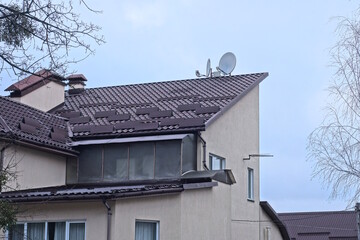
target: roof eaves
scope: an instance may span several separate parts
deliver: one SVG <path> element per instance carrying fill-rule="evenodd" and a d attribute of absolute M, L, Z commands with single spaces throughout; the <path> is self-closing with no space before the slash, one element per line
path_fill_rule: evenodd
<path fill-rule="evenodd" d="M 77 157 L 79 152 L 74 150 L 68 149 L 64 149 L 56 147 L 49 147 L 48 145 L 44 144 L 40 144 L 40 143 L 36 141 L 32 141 L 24 139 L 14 139 L 14 134 L 12 134 L 11 137 L 0 135 L 0 140 L 7 141 L 11 141 L 15 144 L 16 144 L 32 148 L 42 150 L 47 152 L 56 153 L 61 155 L 72 156 Z M 18 138 L 18 137 L 19 136 L 15 137 Z"/>
<path fill-rule="evenodd" d="M 79 141 L 85 139 L 107 139 L 111 138 L 128 137 L 149 136 L 170 134 L 193 133 L 200 131 L 204 131 L 206 127 L 190 127 L 192 128 L 187 128 L 181 129 L 183 128 L 177 129 L 173 129 L 157 131 L 146 131 L 132 132 L 124 133 L 104 134 L 93 135 L 73 136 L 72 139 L 74 141 Z"/>
<path fill-rule="evenodd" d="M 205 128 L 207 128 L 220 117 L 226 112 L 234 105 L 239 101 L 249 92 L 254 88 L 260 84 L 269 74 L 268 72 L 264 72 L 254 83 L 244 90 L 241 94 L 236 97 L 228 104 L 222 109 L 208 120 L 207 120 L 205 124 Z"/>
<path fill-rule="evenodd" d="M 278 227 L 282 236 L 284 240 L 290 240 L 290 237 L 287 229 L 285 225 L 281 220 L 278 215 L 275 211 L 267 201 L 260 201 L 260 205 L 261 207 L 265 212 L 273 221 Z"/>

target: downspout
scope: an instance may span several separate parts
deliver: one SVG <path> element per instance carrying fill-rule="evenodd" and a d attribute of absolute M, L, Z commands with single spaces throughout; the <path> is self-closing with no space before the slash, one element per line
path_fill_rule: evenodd
<path fill-rule="evenodd" d="M 209 170 L 209 169 L 206 164 L 206 141 L 201 137 L 201 133 L 199 132 L 198 131 L 198 136 L 201 142 L 202 142 L 203 150 L 203 159 L 202 164 L 203 162 L 203 167 L 205 170 Z"/>
<path fill-rule="evenodd" d="M 110 240 L 110 236 L 111 224 L 111 217 L 112 215 L 111 208 L 108 204 L 105 198 L 104 197 L 103 202 L 104 205 L 107 209 L 107 238 L 105 239 Z"/>

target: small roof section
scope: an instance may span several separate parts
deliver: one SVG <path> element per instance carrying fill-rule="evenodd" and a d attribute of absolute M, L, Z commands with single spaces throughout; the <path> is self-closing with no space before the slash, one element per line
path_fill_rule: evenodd
<path fill-rule="evenodd" d="M 330 240 L 340 239 L 353 240 L 357 240 L 357 230 L 356 215 L 355 211 L 333 211 L 329 212 L 320 212 L 286 213 L 279 213 L 278 215 L 281 220 L 286 226 L 290 236 L 292 240 Z"/>
<path fill-rule="evenodd" d="M 0 96 L 0 137 L 13 140 L 18 141 L 24 144 L 26 143 L 42 147 L 47 147 L 48 149 L 62 151 L 70 153 L 74 153 L 69 144 L 71 141 L 68 135 L 68 131 L 66 119 L 47 113 L 41 111 L 24 104 L 19 103 L 8 98 Z"/>
<path fill-rule="evenodd" d="M 4 90 L 7 91 L 13 91 L 22 96 L 44 85 L 50 81 L 54 81 L 60 84 L 64 85 L 65 84 L 60 81 L 64 79 L 61 76 L 50 71 L 45 69 L 43 69 L 30 76 L 23 79 L 13 84 Z"/>

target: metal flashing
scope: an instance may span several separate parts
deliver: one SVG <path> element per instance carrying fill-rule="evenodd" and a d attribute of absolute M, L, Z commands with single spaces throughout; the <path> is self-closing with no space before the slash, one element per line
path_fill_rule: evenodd
<path fill-rule="evenodd" d="M 109 111 L 105 111 L 95 112 L 95 113 L 94 117 L 96 118 L 100 118 L 112 116 L 116 114 L 118 112 L 115 110 L 111 110 Z"/>
<path fill-rule="evenodd" d="M 130 118 L 130 114 L 126 113 L 127 114 L 119 114 L 110 116 L 106 119 L 109 121 L 118 121 L 129 120 Z"/>
<path fill-rule="evenodd" d="M 90 121 L 90 117 L 86 116 L 83 117 L 71 118 L 70 117 L 69 121 L 71 124 L 75 124 L 88 123 Z"/>
<path fill-rule="evenodd" d="M 88 140 L 79 141 L 75 141 L 69 144 L 72 146 L 92 145 L 99 144 L 123 143 L 136 142 L 154 141 L 175 140 L 180 140 L 186 137 L 189 134 L 175 134 L 173 135 L 156 135 L 152 136 L 132 137 L 124 138 L 108 139 Z"/>

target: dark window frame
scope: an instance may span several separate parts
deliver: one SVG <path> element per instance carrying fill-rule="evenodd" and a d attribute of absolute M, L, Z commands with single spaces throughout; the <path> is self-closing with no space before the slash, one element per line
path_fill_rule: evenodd
<path fill-rule="evenodd" d="M 210 170 L 222 170 L 226 169 L 226 158 L 212 153 L 209 153 L 209 162 Z M 216 158 L 220 160 L 220 169 L 213 169 L 213 158 Z"/>

